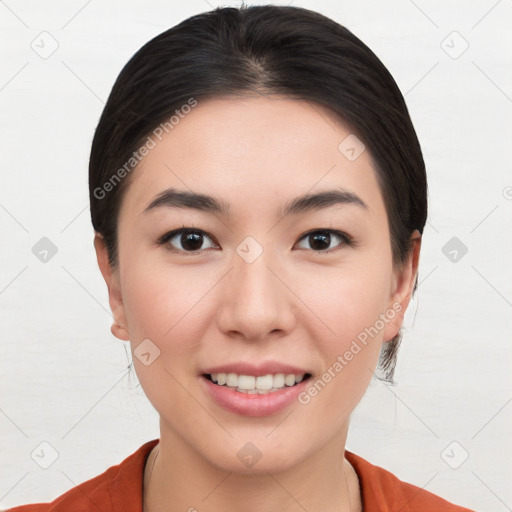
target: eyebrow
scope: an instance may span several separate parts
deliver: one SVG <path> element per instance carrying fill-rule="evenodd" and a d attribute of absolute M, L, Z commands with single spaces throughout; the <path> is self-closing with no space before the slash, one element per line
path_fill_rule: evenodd
<path fill-rule="evenodd" d="M 144 209 L 143 214 L 162 207 L 173 208 L 184 208 L 193 209 L 209 213 L 218 214 L 225 216 L 229 216 L 230 212 L 230 204 L 209 195 L 171 188 L 168 188 L 157 195 L 149 205 Z M 336 205 L 343 204 L 355 205 L 368 210 L 368 207 L 359 196 L 342 188 L 338 188 L 313 194 L 305 194 L 297 197 L 286 203 L 281 210 L 280 217 L 299 214 L 311 211 L 325 209 Z"/>

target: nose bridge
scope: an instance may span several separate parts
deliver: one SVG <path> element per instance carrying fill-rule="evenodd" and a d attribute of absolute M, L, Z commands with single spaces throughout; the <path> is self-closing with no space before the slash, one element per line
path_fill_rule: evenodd
<path fill-rule="evenodd" d="M 234 260 L 234 271 L 232 276 L 235 288 L 238 293 L 237 301 L 246 302 L 251 301 L 253 305 L 257 305 L 267 308 L 270 302 L 277 301 L 280 292 L 276 288 L 275 277 L 270 269 L 276 265 L 272 265 L 272 250 L 268 247 L 264 247 L 255 238 L 250 236 L 243 240 L 236 249 L 236 256 Z"/>
<path fill-rule="evenodd" d="M 238 331 L 246 337 L 255 339 L 264 337 L 274 330 L 289 330 L 292 317 L 291 306 L 289 302 L 290 298 L 286 292 L 286 288 L 275 274 L 279 272 L 279 266 L 270 249 L 265 248 L 254 237 L 248 237 L 239 244 L 233 257 L 233 268 L 224 302 L 222 316 L 223 322 L 222 328 L 227 331 Z"/>

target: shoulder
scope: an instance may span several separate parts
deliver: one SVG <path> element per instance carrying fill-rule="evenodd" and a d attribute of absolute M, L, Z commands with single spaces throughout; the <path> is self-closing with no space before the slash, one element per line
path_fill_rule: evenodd
<path fill-rule="evenodd" d="M 414 485 L 404 482 L 387 470 L 381 467 L 372 464 L 363 458 L 346 450 L 344 455 L 358 474 L 364 508 L 376 512 L 424 512 L 429 509 L 438 512 L 472 512 L 471 510 L 451 503 L 442 498 Z"/>
<path fill-rule="evenodd" d="M 3 512 L 62 512 L 72 510 L 76 512 L 84 512 L 92 510 L 99 510 L 106 512 L 124 510 L 142 511 L 142 487 L 143 473 L 146 459 L 153 447 L 160 441 L 156 439 L 144 444 L 120 463 L 109 468 L 105 472 L 72 488 L 49 503 L 36 503 L 23 505 L 8 509 Z M 139 508 L 133 508 L 133 504 L 139 504 Z"/>

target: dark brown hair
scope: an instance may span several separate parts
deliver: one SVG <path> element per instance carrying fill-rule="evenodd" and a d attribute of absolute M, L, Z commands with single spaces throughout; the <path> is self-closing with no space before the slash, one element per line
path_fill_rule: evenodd
<path fill-rule="evenodd" d="M 299 7 L 266 5 L 235 8 L 220 8 L 193 16 L 157 36 L 139 49 L 121 71 L 112 89 L 95 132 L 90 156 L 89 179 L 91 215 L 94 229 L 104 237 L 112 267 L 117 267 L 117 220 L 123 194 L 130 180 L 130 170 L 136 167 L 139 150 L 152 132 L 190 102 L 213 97 L 253 94 L 278 95 L 315 102 L 326 106 L 348 125 L 370 152 L 387 211 L 394 264 L 397 268 L 404 263 L 411 250 L 410 237 L 414 230 L 423 231 L 427 215 L 427 186 L 425 166 L 420 146 L 403 97 L 391 74 L 373 52 L 345 27 L 316 12 Z M 401 337 L 401 332 L 383 346 L 379 363 L 385 379 L 392 381 Z"/>

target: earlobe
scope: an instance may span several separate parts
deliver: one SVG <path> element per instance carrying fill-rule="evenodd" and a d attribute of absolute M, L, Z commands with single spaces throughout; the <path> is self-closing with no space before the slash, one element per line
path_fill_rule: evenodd
<path fill-rule="evenodd" d="M 115 318 L 114 321 L 111 327 L 111 331 L 114 336 L 121 340 L 125 341 L 129 341 L 129 333 L 125 326 L 122 324 L 115 321 Z"/>
<path fill-rule="evenodd" d="M 383 342 L 391 341 L 398 333 L 403 324 L 404 316 L 411 299 L 417 277 L 421 244 L 421 235 L 417 229 L 412 234 L 410 239 L 411 247 L 408 257 L 400 269 L 396 270 L 393 277 L 393 285 L 386 315 L 389 319 L 383 333 Z"/>
<path fill-rule="evenodd" d="M 102 235 L 95 231 L 94 244 L 99 268 L 107 286 L 110 306 L 113 315 L 114 321 L 111 327 L 111 331 L 114 336 L 124 341 L 129 341 L 129 332 L 126 326 L 126 321 L 124 307 L 119 279 L 119 274 L 117 270 L 113 270 L 109 261 L 107 248 Z"/>

